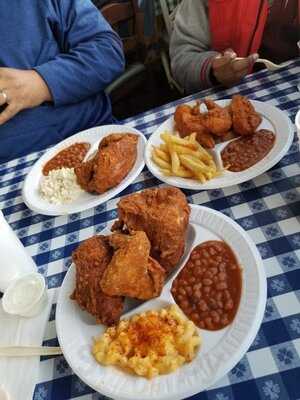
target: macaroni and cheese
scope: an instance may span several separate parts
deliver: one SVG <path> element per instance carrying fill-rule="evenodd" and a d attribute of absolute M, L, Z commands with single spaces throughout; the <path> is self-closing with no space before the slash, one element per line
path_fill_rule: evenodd
<path fill-rule="evenodd" d="M 157 311 L 148 311 L 138 315 L 134 315 L 130 320 L 121 320 L 117 326 L 108 328 L 104 334 L 95 339 L 92 352 L 96 360 L 103 365 L 116 365 L 128 371 L 144 377 L 151 378 L 161 374 L 166 374 L 174 371 L 179 367 L 186 362 L 190 362 L 195 356 L 197 348 L 201 345 L 201 341 L 194 323 L 186 318 L 181 311 L 175 304 L 171 306 Z"/>

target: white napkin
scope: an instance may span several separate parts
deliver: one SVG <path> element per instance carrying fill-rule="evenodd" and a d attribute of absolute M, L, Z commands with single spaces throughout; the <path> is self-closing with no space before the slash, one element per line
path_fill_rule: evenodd
<path fill-rule="evenodd" d="M 40 358 L 38 355 L 31 357 L 0 357 L 0 400 L 1 398 L 1 389 L 6 391 L 9 395 L 8 400 L 32 400 L 35 387 L 38 377 Z M 25 346 L 29 345 L 40 346 L 43 340 L 46 324 L 48 320 L 54 292 L 48 289 L 48 303 L 41 313 L 35 317 L 31 318 L 25 318 L 16 316 L 12 316 L 5 313 L 2 307 L 2 301 L 0 301 L 0 346 L 14 345 Z"/>

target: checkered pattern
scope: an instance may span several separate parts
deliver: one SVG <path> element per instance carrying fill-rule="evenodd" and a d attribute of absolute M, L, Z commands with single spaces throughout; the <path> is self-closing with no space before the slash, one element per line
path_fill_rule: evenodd
<path fill-rule="evenodd" d="M 300 400 L 300 231 L 299 227 L 300 203 L 300 182 L 299 165 L 300 157 L 296 135 L 287 155 L 271 170 L 249 182 L 227 188 L 208 191 L 185 191 L 189 202 L 204 205 L 220 211 L 237 221 L 249 234 L 257 245 L 263 259 L 268 281 L 268 300 L 263 322 L 257 336 L 246 354 L 230 373 L 208 390 L 192 397 L 195 400 Z M 35 153 L 0 166 L 0 205 L 6 218 L 36 262 L 39 272 L 46 277 L 49 289 L 55 292 L 55 300 L 65 274 L 71 262 L 70 255 L 79 242 L 101 231 L 109 220 L 116 218 L 116 205 L 120 197 L 132 192 L 162 184 L 145 169 L 121 195 L 96 208 L 68 216 L 54 217 L 39 215 L 27 209 L 22 201 L 21 189 L 24 178 L 33 164 L 42 155 Z M 269 102 L 286 112 L 293 121 L 300 104 L 300 93 L 297 89 L 300 73 L 300 58 L 274 74 L 263 71 L 248 77 L 239 85 L 228 90 L 216 89 L 201 92 L 201 97 L 209 95 L 216 99 L 226 98 L 235 93 L 241 93 L 251 98 Z M 75 376 L 63 357 L 43 357 L 40 363 L 40 378 L 34 394 L 34 400 L 99 400 L 105 397 L 95 393 Z M 124 121 L 129 125 L 139 129 L 148 137 L 173 111 L 178 101 Z M 44 341 L 45 345 L 57 345 L 55 326 L 55 302 L 51 311 Z M 185 101 L 198 98 L 199 94 L 180 100 Z"/>

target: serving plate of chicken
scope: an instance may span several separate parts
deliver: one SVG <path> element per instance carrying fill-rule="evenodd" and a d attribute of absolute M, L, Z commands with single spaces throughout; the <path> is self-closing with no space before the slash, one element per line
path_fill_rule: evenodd
<path fill-rule="evenodd" d="M 174 109 L 174 114 L 161 125 L 150 137 L 147 143 L 145 154 L 145 163 L 154 176 L 170 185 L 191 190 L 214 189 L 235 185 L 253 179 L 271 168 L 286 154 L 293 140 L 293 127 L 288 117 L 283 111 L 269 103 L 249 99 L 240 95 L 234 95 L 231 99 L 217 100 L 205 99 L 179 105 Z M 192 150 L 186 157 L 187 149 L 180 146 L 180 139 L 185 138 L 191 138 L 191 134 L 195 137 L 198 145 L 210 154 L 217 169 L 217 173 L 205 175 L 205 167 L 197 166 L 196 151 Z M 168 133 L 179 137 L 178 145 L 179 152 L 176 157 L 183 161 L 184 165 L 179 172 L 185 177 L 177 176 L 173 169 L 173 159 L 170 158 L 168 171 L 168 156 L 173 152 L 164 150 L 169 145 L 162 140 Z M 156 147 L 165 160 L 160 160 L 164 168 L 160 168 L 153 156 Z M 197 167 L 200 173 L 200 179 L 192 179 L 187 176 L 192 173 L 197 174 Z M 186 161 L 188 157 L 191 165 Z"/>
<path fill-rule="evenodd" d="M 254 244 L 246 232 L 227 216 L 209 208 L 188 204 L 185 196 L 178 188 L 165 187 L 154 189 L 149 189 L 123 197 L 118 203 L 118 219 L 112 222 L 98 235 L 85 239 L 72 254 L 73 263 L 66 274 L 58 297 L 56 313 L 56 327 L 59 342 L 65 357 L 74 372 L 88 385 L 103 395 L 120 400 L 179 400 L 204 390 L 229 371 L 242 357 L 254 339 L 263 317 L 266 299 L 266 279 L 261 258 Z M 226 245 L 232 249 L 240 266 L 242 289 L 237 311 L 232 322 L 227 321 L 221 328 L 215 329 L 209 325 L 196 328 L 203 341 L 194 359 L 174 371 L 147 379 L 116 367 L 110 364 L 100 365 L 92 355 L 93 340 L 106 331 L 107 326 L 117 330 L 119 321 L 126 323 L 126 318 L 177 303 L 188 317 L 192 318 L 195 313 L 200 316 L 206 284 L 205 276 L 196 275 L 202 261 L 194 259 L 193 250 L 202 245 L 214 243 Z M 135 339 L 156 349 L 156 342 L 151 342 L 152 330 L 144 331 L 140 325 Z M 207 296 L 207 307 L 211 307 L 212 316 L 216 311 L 214 304 L 218 294 L 213 287 Z M 184 306 L 185 299 L 179 299 L 183 288 L 193 303 L 193 312 L 190 316 Z M 203 253 L 206 264 L 210 258 L 211 274 L 220 256 L 210 250 L 209 254 Z M 184 275 L 185 285 L 180 277 L 183 269 L 188 268 L 192 261 L 195 265 L 193 275 Z M 200 301 L 193 287 L 202 285 Z M 176 296 L 176 279 L 180 279 L 180 290 Z M 158 348 L 168 358 L 169 348 Z M 228 284 L 237 289 L 232 279 Z M 127 350 L 127 342 L 123 340 L 123 347 Z M 222 318 L 227 312 L 225 303 Z"/>
<path fill-rule="evenodd" d="M 46 152 L 34 165 L 25 179 L 23 190 L 23 199 L 27 206 L 38 213 L 48 215 L 63 215 L 82 211 L 94 207 L 107 201 L 122 191 L 135 180 L 144 167 L 144 154 L 146 139 L 140 131 L 124 125 L 107 125 L 89 129 L 78 133 L 66 139 Z"/>

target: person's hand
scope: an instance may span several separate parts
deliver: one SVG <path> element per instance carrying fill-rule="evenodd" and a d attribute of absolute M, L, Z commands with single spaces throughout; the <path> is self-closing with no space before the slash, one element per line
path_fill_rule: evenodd
<path fill-rule="evenodd" d="M 0 68 L 0 106 L 7 104 L 6 108 L 0 114 L 0 125 L 2 125 L 13 117 L 19 112 L 24 109 L 36 107 L 46 101 L 51 101 L 52 97 L 47 85 L 40 75 L 35 70 L 21 70 L 10 68 Z"/>
<path fill-rule="evenodd" d="M 231 86 L 235 84 L 243 78 L 248 72 L 258 57 L 258 54 L 252 54 L 245 58 L 241 60 L 236 60 L 237 55 L 233 50 L 229 49 L 225 51 L 223 55 L 218 55 L 213 59 L 212 64 L 212 72 L 217 81 L 225 86 Z"/>

